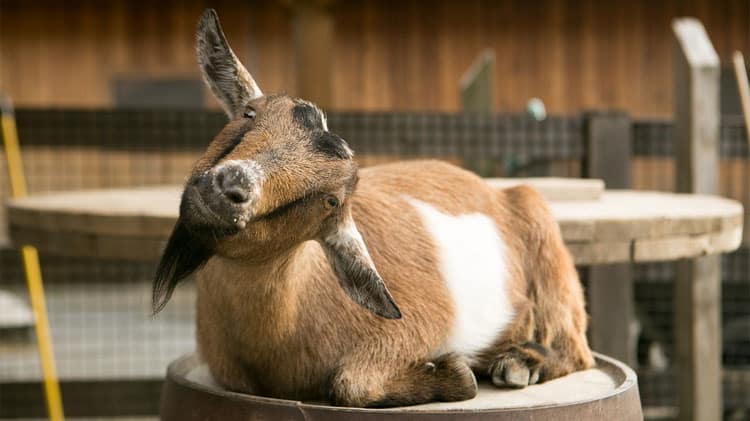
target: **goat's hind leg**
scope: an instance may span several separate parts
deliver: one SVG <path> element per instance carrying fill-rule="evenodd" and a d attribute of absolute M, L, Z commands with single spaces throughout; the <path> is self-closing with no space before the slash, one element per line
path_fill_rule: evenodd
<path fill-rule="evenodd" d="M 388 369 L 392 373 L 384 378 L 380 376 L 364 376 L 355 374 L 358 370 L 349 371 L 344 366 L 335 377 L 332 386 L 332 400 L 335 405 L 369 407 L 388 407 L 414 405 L 436 401 L 459 401 L 473 398 L 477 392 L 477 384 L 472 370 L 462 358 L 453 354 L 447 354 L 431 361 L 415 363 L 396 370 Z"/>

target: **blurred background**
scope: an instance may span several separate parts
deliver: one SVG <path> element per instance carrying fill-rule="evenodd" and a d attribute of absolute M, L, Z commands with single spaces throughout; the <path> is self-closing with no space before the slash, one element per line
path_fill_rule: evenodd
<path fill-rule="evenodd" d="M 566 0 L 442 1 L 279 0 L 257 1 L 0 1 L 0 91 L 13 98 L 29 191 L 36 192 L 181 183 L 199 154 L 226 120 L 201 80 L 194 53 L 194 34 L 199 16 L 206 7 L 216 8 L 230 44 L 266 93 L 282 91 L 317 102 L 329 112 L 329 125 L 356 149 L 361 165 L 425 156 L 444 158 L 486 176 L 584 176 L 586 115 L 591 111 L 613 113 L 628 121 L 632 155 L 629 163 L 631 188 L 673 191 L 673 51 L 672 18 L 692 15 L 703 23 L 721 61 L 721 194 L 750 204 L 750 177 L 747 140 L 730 56 L 735 49 L 750 55 L 750 3 L 746 0 L 584 1 Z M 161 383 L 169 360 L 194 349 L 194 292 L 190 284 L 181 287 L 165 312 L 154 318 L 149 315 L 150 283 L 156 262 L 41 254 L 57 366 L 67 415 L 77 417 L 155 418 Z M 0 207 L 0 419 L 45 417 L 35 337 L 28 321 L 27 295 L 18 252 L 7 238 L 5 210 Z M 670 419 L 674 413 L 672 264 L 635 265 L 635 298 L 639 325 L 637 363 L 642 401 L 650 419 Z M 724 414 L 728 420 L 750 419 L 750 255 L 746 246 L 722 258 L 723 312 Z M 0 159 L 0 201 L 8 197 L 5 163 Z"/>
<path fill-rule="evenodd" d="M 309 1 L 326 9 L 326 18 L 307 18 L 304 3 L 291 0 L 265 1 L 1 1 L 1 49 L 0 86 L 13 97 L 18 107 L 118 108 L 137 105 L 194 107 L 215 104 L 200 84 L 194 51 L 195 22 L 207 5 L 217 10 L 230 43 L 265 91 L 305 96 L 310 78 L 320 85 L 316 101 L 330 110 L 395 111 L 458 111 L 460 107 L 457 85 L 463 73 L 484 49 L 491 48 L 497 54 L 493 74 L 493 104 L 500 113 L 522 110 L 530 97 L 540 97 L 553 114 L 575 113 L 586 108 L 617 108 L 641 118 L 669 117 L 672 111 L 672 40 L 669 23 L 676 16 L 694 16 L 703 22 L 720 57 L 728 63 L 731 51 L 750 49 L 748 5 L 744 0 L 588 1 L 563 0 L 517 1 Z M 310 62 L 330 72 L 310 76 Z M 176 98 L 157 98 L 173 92 L 183 92 Z M 726 81 L 734 87 L 730 71 Z"/>

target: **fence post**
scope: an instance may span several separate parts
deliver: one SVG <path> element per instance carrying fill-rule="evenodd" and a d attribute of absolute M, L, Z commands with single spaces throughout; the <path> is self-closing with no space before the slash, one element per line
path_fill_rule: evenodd
<path fill-rule="evenodd" d="M 589 334 L 592 348 L 597 351 L 616 358 L 631 366 L 636 366 L 636 340 L 633 292 L 632 268 L 630 263 L 599 265 L 587 268 L 589 308 L 591 323 Z M 630 169 L 632 149 L 632 121 L 626 113 L 615 111 L 592 112 L 584 113 L 584 143 L 585 151 L 582 170 L 584 177 L 603 179 L 607 189 L 622 189 L 630 187 Z"/>
<path fill-rule="evenodd" d="M 702 24 L 694 18 L 681 18 L 673 20 L 672 29 L 675 37 L 674 52 L 674 100 L 676 171 L 676 190 L 683 193 L 718 194 L 719 160 L 719 126 L 720 122 L 719 99 L 720 70 L 718 57 Z M 679 420 L 719 420 L 722 416 L 721 371 L 721 279 L 720 255 L 678 261 L 675 284 L 675 339 L 677 386 L 679 405 Z"/>

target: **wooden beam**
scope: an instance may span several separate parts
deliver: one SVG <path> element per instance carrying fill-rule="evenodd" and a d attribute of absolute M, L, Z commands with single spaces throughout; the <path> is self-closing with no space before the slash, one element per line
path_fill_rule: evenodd
<path fill-rule="evenodd" d="M 750 142 L 750 83 L 748 80 L 748 76 L 744 58 L 742 53 L 736 50 L 733 54 L 733 63 L 738 89 L 738 93 L 741 101 L 741 105 L 745 126 L 747 141 Z"/>
<path fill-rule="evenodd" d="M 674 105 L 676 150 L 676 188 L 679 193 L 718 194 L 719 160 L 719 126 L 720 122 L 719 99 L 720 73 L 719 59 L 702 24 L 694 18 L 681 18 L 673 21 L 672 28 L 675 39 L 674 50 Z M 675 285 L 675 338 L 679 420 L 717 420 L 722 418 L 721 368 L 721 282 L 720 255 L 678 262 Z"/>
<path fill-rule="evenodd" d="M 750 147 L 750 84 L 743 54 L 739 51 L 734 51 L 732 59 L 736 79 L 745 129 L 746 140 Z M 743 186 L 746 195 L 750 196 L 750 183 L 746 183 L 744 179 L 739 183 L 733 183 L 729 185 Z M 743 229 L 744 231 L 743 237 L 747 242 L 750 238 L 750 227 L 746 222 Z M 750 206 L 745 206 L 745 212 L 744 221 L 750 221 Z M 744 158 L 742 160 L 743 165 L 747 165 Z"/>
<path fill-rule="evenodd" d="M 295 58 L 296 80 L 296 96 L 312 101 L 323 107 L 332 106 L 333 93 L 332 87 L 334 48 L 334 22 L 331 10 L 333 1 L 319 0 L 293 0 L 288 2 L 291 8 Z"/>
<path fill-rule="evenodd" d="M 636 353 L 637 339 L 635 326 L 632 266 L 628 263 L 591 266 L 587 269 L 589 310 L 591 317 L 589 335 L 592 349 L 618 359 L 631 366 L 637 365 Z M 630 165 L 632 134 L 632 124 L 628 115 L 620 112 L 589 112 L 584 115 L 584 138 L 586 151 L 585 155 L 583 173 L 586 177 L 603 179 L 607 189 L 622 189 L 630 187 Z"/>

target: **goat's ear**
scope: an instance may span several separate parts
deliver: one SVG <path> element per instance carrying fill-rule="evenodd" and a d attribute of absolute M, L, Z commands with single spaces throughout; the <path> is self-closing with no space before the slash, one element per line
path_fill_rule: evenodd
<path fill-rule="evenodd" d="M 153 315 L 162 310 L 170 298 L 177 284 L 201 267 L 209 260 L 213 253 L 209 248 L 199 242 L 190 234 L 182 221 L 178 220 L 164 250 L 162 257 L 157 267 L 152 293 L 152 303 Z"/>
<path fill-rule="evenodd" d="M 205 81 L 221 104 L 231 119 L 241 113 L 248 101 L 263 95 L 252 77 L 236 56 L 230 47 L 223 32 L 216 11 L 208 8 L 202 15 L 196 37 L 198 61 Z"/>
<path fill-rule="evenodd" d="M 323 237 L 320 242 L 334 271 L 338 278 L 340 284 L 348 295 L 356 302 L 379 316 L 390 319 L 401 319 L 401 313 L 376 269 L 363 240 L 349 212 L 334 228 L 333 232 Z"/>

